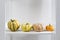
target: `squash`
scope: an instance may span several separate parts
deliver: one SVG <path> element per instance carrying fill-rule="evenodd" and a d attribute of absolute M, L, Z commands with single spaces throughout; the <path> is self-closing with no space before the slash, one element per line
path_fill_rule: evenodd
<path fill-rule="evenodd" d="M 33 24 L 32 27 L 34 31 L 39 32 L 43 31 L 43 28 L 42 24 Z"/>
<path fill-rule="evenodd" d="M 30 23 L 25 23 L 27 24 L 22 24 L 21 28 L 23 32 L 29 32 L 31 30 L 31 26 Z"/>
<path fill-rule="evenodd" d="M 46 30 L 49 31 L 54 31 L 54 26 L 50 24 L 46 26 Z"/>
<path fill-rule="evenodd" d="M 7 25 L 9 30 L 13 31 L 13 32 L 18 30 L 20 26 L 19 22 L 17 20 L 13 19 L 10 20 L 10 22 L 9 20 Z"/>

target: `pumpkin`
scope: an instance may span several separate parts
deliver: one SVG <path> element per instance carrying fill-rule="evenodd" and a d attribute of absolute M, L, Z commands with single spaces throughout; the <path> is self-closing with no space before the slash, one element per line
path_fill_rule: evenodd
<path fill-rule="evenodd" d="M 46 30 L 49 31 L 54 31 L 54 29 L 53 25 L 50 24 L 46 26 Z"/>
<path fill-rule="evenodd" d="M 17 31 L 19 29 L 20 25 L 18 21 L 14 19 L 10 19 L 12 20 L 8 21 L 8 25 L 7 23 L 9 30 L 13 31 Z"/>
<path fill-rule="evenodd" d="M 31 26 L 30 23 L 25 23 L 27 24 L 22 24 L 21 28 L 23 32 L 29 32 L 31 30 Z"/>
<path fill-rule="evenodd" d="M 32 27 L 34 31 L 39 32 L 43 31 L 43 28 L 42 24 L 33 24 Z"/>

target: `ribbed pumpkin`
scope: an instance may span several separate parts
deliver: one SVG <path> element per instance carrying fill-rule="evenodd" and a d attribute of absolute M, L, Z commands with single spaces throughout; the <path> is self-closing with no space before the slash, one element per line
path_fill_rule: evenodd
<path fill-rule="evenodd" d="M 39 32 L 43 31 L 43 28 L 42 24 L 33 24 L 32 27 L 34 31 Z"/>
<path fill-rule="evenodd" d="M 50 24 L 46 26 L 46 30 L 49 31 L 54 31 L 54 26 Z"/>
<path fill-rule="evenodd" d="M 21 27 L 23 32 L 29 32 L 31 30 L 31 26 L 30 23 L 26 23 L 25 25 L 24 23 Z"/>
<path fill-rule="evenodd" d="M 9 29 L 12 31 L 17 31 L 19 29 L 20 25 L 18 21 L 14 19 L 12 19 L 7 23 L 9 24 L 7 24 Z"/>

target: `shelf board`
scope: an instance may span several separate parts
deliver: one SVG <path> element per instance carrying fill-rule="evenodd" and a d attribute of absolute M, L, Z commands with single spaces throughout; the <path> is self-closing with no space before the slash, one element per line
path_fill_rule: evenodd
<path fill-rule="evenodd" d="M 56 33 L 54 31 L 52 32 L 47 31 L 39 32 L 29 31 L 31 32 L 26 32 L 20 31 L 12 32 L 8 30 L 6 30 L 5 33 L 8 34 L 51 34 Z"/>

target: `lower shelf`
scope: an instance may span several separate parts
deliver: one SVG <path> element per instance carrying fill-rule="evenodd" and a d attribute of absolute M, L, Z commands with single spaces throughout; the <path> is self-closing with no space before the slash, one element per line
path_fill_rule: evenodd
<path fill-rule="evenodd" d="M 54 34 L 55 32 L 56 31 L 51 32 L 49 31 L 37 32 L 32 31 L 28 32 L 19 31 L 13 32 L 12 32 L 8 30 L 6 30 L 5 33 L 8 34 Z"/>

